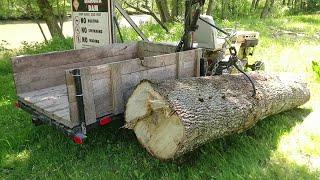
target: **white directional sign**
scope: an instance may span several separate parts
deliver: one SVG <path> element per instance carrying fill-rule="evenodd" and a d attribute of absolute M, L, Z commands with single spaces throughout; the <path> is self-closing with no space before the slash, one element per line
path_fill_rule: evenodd
<path fill-rule="evenodd" d="M 74 43 L 75 49 L 81 49 L 85 48 L 96 47 L 111 44 L 113 39 L 112 38 L 113 35 L 112 30 L 112 7 L 111 0 L 72 0 L 73 9 L 73 13 L 72 15 L 73 19 L 74 39 Z"/>

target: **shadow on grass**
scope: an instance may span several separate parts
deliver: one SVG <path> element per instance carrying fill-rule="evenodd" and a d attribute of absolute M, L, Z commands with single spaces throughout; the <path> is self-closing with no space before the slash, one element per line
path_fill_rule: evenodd
<path fill-rule="evenodd" d="M 207 165 L 211 164 L 217 170 L 217 174 L 213 176 L 219 179 L 227 177 L 230 178 L 254 178 L 263 176 L 267 178 L 285 178 L 294 179 L 298 177 L 305 178 L 316 178 L 317 174 L 310 171 L 307 167 L 303 167 L 290 162 L 286 162 L 281 159 L 278 161 L 274 161 L 273 156 L 283 135 L 289 133 L 295 127 L 301 123 L 311 113 L 311 109 L 294 109 L 283 113 L 272 116 L 260 122 L 253 128 L 241 134 L 234 135 L 221 139 L 216 140 L 200 148 L 200 150 L 193 153 L 196 158 L 189 161 L 195 168 L 201 166 L 204 161 Z M 210 173 L 205 173 L 208 177 L 212 177 Z M 185 164 L 182 166 L 187 166 L 191 164 Z"/>
<path fill-rule="evenodd" d="M 224 179 L 269 177 L 267 178 L 287 177 L 291 178 L 300 177 L 312 178 L 317 176 L 306 168 L 294 164 L 286 163 L 276 163 L 271 160 L 272 153 L 276 150 L 279 140 L 284 133 L 290 132 L 292 128 L 303 121 L 303 119 L 312 111 L 307 109 L 296 109 L 277 115 L 268 118 L 260 122 L 256 126 L 245 133 L 230 136 L 224 139 L 216 140 L 201 147 L 194 152 L 186 155 L 182 163 L 170 162 L 162 162 L 150 156 L 138 143 L 133 132 L 119 128 L 122 125 L 118 121 L 109 126 L 96 129 L 96 130 L 89 134 L 89 138 L 83 146 L 74 145 L 71 140 L 67 138 L 50 126 L 32 127 L 29 116 L 22 112 L 14 113 L 7 106 L 8 114 L 16 114 L 16 119 L 21 119 L 20 126 L 15 123 L 11 126 L 16 126 L 14 131 L 8 133 L 6 144 L 12 144 L 2 153 L 0 171 L 5 177 L 17 178 L 18 177 L 39 178 L 43 177 L 70 178 L 97 178 L 101 177 L 120 178 L 147 178 L 151 179 L 158 178 L 180 179 L 185 178 L 213 178 Z M 11 124 L 6 124 L 9 128 Z"/>

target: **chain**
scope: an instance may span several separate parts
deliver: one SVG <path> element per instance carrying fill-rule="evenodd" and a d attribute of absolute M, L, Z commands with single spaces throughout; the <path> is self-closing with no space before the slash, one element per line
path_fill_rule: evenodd
<path fill-rule="evenodd" d="M 225 43 L 224 43 L 222 48 L 223 56 L 225 56 L 225 54 L 226 50 L 231 48 L 232 46 L 230 40 L 232 38 L 236 35 L 234 34 L 229 34 L 229 32 L 226 38 L 225 36 Z M 217 71 L 217 70 L 219 67 L 220 63 L 223 59 L 224 58 L 219 59 L 218 57 L 218 59 L 214 66 L 212 70 L 212 74 L 210 75 L 215 75 Z M 232 51 L 231 53 L 233 53 Z"/>
<path fill-rule="evenodd" d="M 218 58 L 218 59 L 213 68 L 212 71 L 211 75 L 215 75 L 215 72 L 216 74 L 218 67 L 219 69 L 219 65 L 222 60 L 223 59 Z"/>

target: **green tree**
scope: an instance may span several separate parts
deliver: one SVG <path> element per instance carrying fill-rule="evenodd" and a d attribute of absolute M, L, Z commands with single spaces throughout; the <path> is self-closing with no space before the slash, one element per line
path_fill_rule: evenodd
<path fill-rule="evenodd" d="M 41 13 L 42 17 L 45 21 L 47 25 L 49 30 L 52 37 L 55 37 L 64 38 L 64 36 L 62 32 L 62 28 L 59 26 L 59 22 L 57 18 L 54 13 L 52 6 L 48 0 L 37 0 L 37 3 Z"/>
<path fill-rule="evenodd" d="M 209 0 L 208 5 L 208 7 L 206 13 L 208 15 L 212 15 L 215 4 L 215 0 Z"/>
<path fill-rule="evenodd" d="M 261 14 L 260 18 L 265 18 L 269 16 L 269 14 L 270 14 L 275 2 L 275 0 L 266 0 L 265 5 Z"/>

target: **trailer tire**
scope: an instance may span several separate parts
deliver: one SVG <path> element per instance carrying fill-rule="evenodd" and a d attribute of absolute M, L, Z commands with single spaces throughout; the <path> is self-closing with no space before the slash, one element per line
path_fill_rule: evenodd
<path fill-rule="evenodd" d="M 40 126 L 44 124 L 39 118 L 34 116 L 33 118 L 32 116 L 32 123 L 36 126 Z"/>

